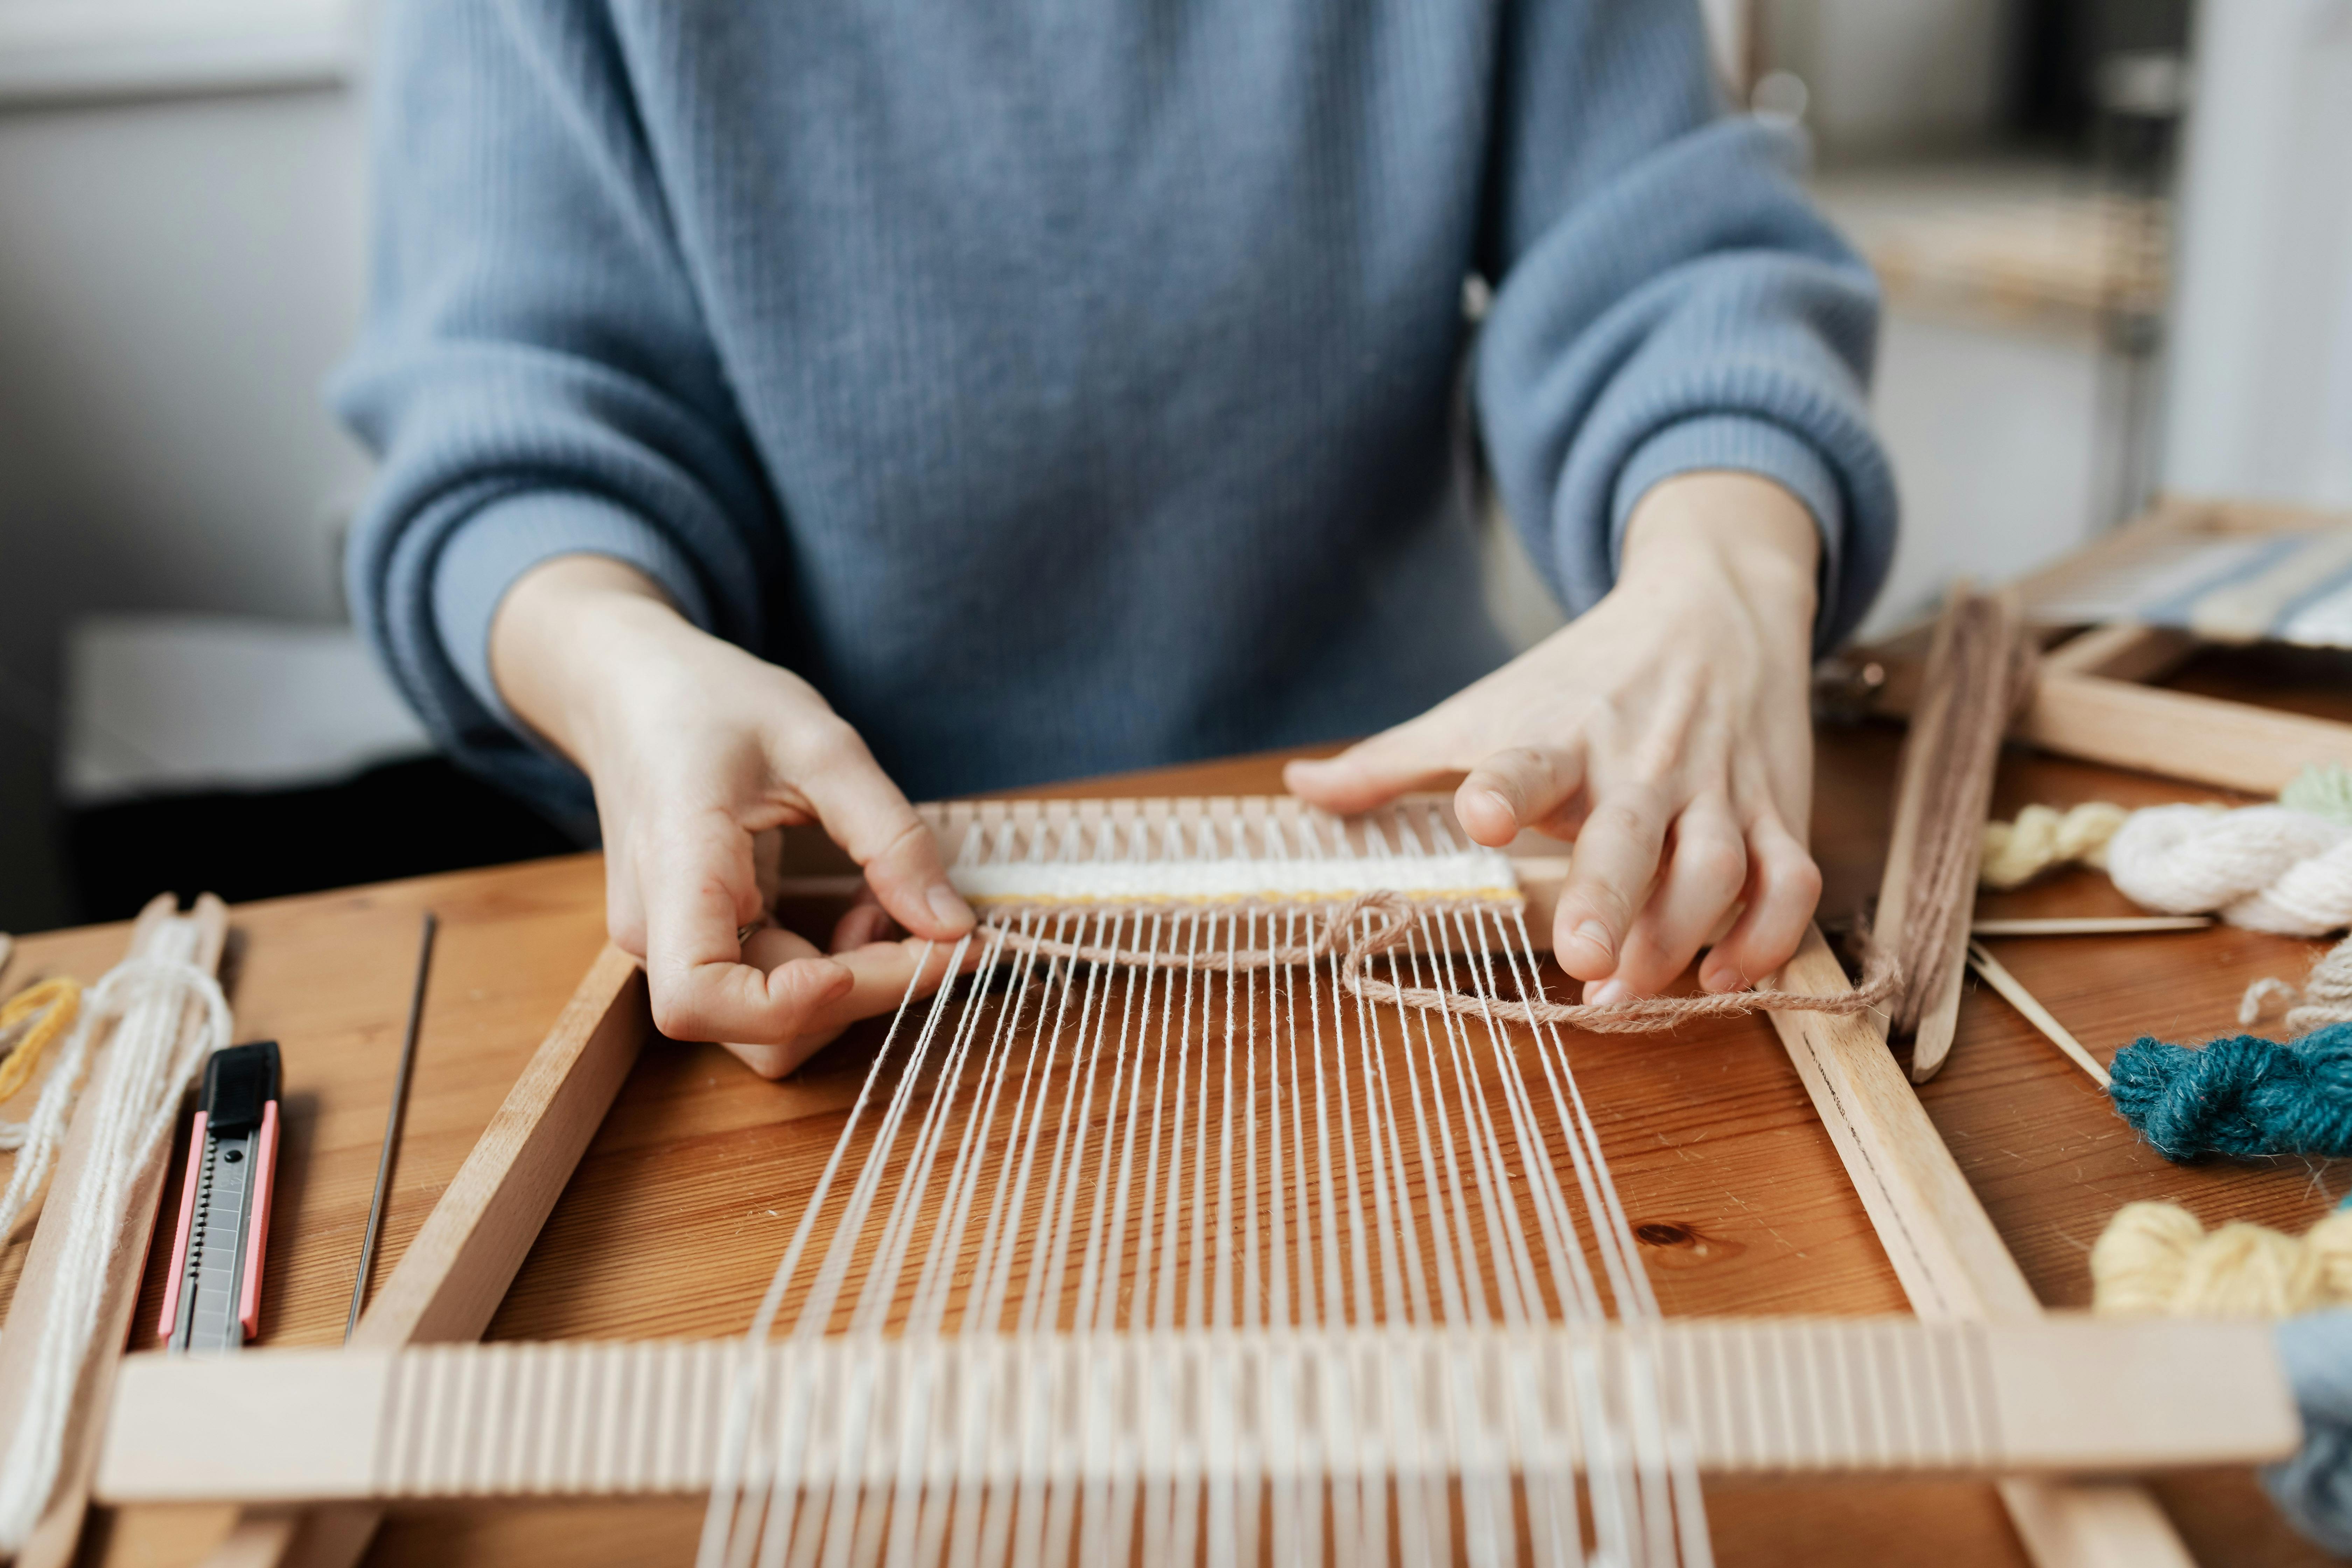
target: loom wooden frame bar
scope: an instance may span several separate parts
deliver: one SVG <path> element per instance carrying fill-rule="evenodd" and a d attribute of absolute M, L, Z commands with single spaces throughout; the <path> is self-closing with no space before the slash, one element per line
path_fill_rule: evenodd
<path fill-rule="evenodd" d="M 1350 1447 L 1400 1482 L 1479 1468 L 1557 1476 L 1584 1468 L 1577 1411 L 1651 1379 L 1702 1473 L 1740 1476 L 2068 1473 L 2268 1462 L 2292 1452 L 2300 1435 L 2294 1403 L 2263 1323 L 2157 1319 L 2117 1324 L 2076 1316 L 1988 1322 L 1885 1319 L 1691 1319 L 1630 1324 L 1013 1334 L 933 1342 L 845 1336 L 751 1346 L 740 1339 L 258 1352 L 235 1361 L 149 1355 L 129 1364 L 100 1475 L 100 1495 L 115 1503 L 373 1501 L 692 1495 L 720 1482 L 730 1394 L 748 1381 L 766 1389 L 771 1451 L 805 1454 L 808 1481 L 888 1488 L 905 1475 L 937 1476 L 980 1430 L 999 1436 L 981 1450 L 990 1481 L 1015 1480 L 1014 1455 L 1066 1481 L 1168 1478 L 1178 1467 L 1244 1480 L 1312 1479 L 1322 1456 Z M 1508 1384 L 1529 1397 L 1455 1402 L 1452 1390 Z M 871 1409 L 849 1435 L 838 1424 L 851 1404 Z M 246 1436 L 233 1446 L 205 1441 L 226 1423 Z M 795 1415 L 789 1388 L 815 1391 Z M 1901 1373 L 1858 1380 L 1857 1367 Z"/>
<path fill-rule="evenodd" d="M 2017 1321 L 2043 1314 L 2038 1300 L 1898 1064 L 1870 1021 L 1860 1016 L 1790 1011 L 1769 1017 L 1830 1134 L 1916 1313 L 1929 1321 Z M 2010 1479 L 2000 1484 L 2002 1500 L 2029 1554 L 2041 1568 L 2194 1568 L 2193 1561 L 2150 1493 L 2134 1484 Z M 1782 989 L 1829 996 L 1852 988 L 1816 926 L 1778 980 Z"/>
<path fill-rule="evenodd" d="M 93 1414 L 107 1409 L 138 1295 L 172 1147 L 167 1137 L 125 1189 L 125 1205 L 115 1219 L 117 1237 L 85 1363 L 74 1379 L 79 1396 L 64 1438 L 64 1456 L 56 1483 L 39 1522 L 15 1560 L 20 1568 L 63 1568 L 75 1555 L 105 1426 Z M 58 1268 L 65 1225 L 83 1184 L 90 1179 L 91 1102 L 87 1096 L 77 1103 L 0 1339 L 0 1433 L 15 1433 L 21 1421 L 45 1305 Z M 133 923 L 125 959 L 147 955 L 172 925 L 184 920 L 195 925 L 194 965 L 209 973 L 218 971 L 227 936 L 226 906 L 212 894 L 201 894 L 184 916 L 175 895 L 160 893 L 144 907 Z M 192 999 L 183 1010 L 182 1032 L 202 1026 L 201 1005 Z"/>

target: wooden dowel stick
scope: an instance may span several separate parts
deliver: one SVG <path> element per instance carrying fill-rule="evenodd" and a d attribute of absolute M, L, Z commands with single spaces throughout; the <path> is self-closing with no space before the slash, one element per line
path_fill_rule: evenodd
<path fill-rule="evenodd" d="M 2058 1048 L 2084 1069 L 2102 1089 L 2107 1088 L 2111 1079 L 2106 1069 L 1980 942 L 1970 941 L 1969 951 L 1969 965 Z"/>
<path fill-rule="evenodd" d="M 2199 915 L 2166 916 L 2006 918 L 1979 919 L 1972 922 L 1969 931 L 1976 937 L 2027 937 L 2151 933 L 2208 929 L 2215 923 L 2210 917 Z"/>

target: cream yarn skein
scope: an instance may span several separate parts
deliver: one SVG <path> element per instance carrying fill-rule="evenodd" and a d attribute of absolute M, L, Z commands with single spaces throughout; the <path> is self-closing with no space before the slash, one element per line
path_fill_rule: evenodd
<path fill-rule="evenodd" d="M 2131 814 L 2107 845 L 2108 870 L 2118 890 L 2143 907 L 2168 913 L 2218 913 L 2233 925 L 2283 934 L 2315 937 L 2352 927 L 2352 827 L 2284 805 L 2260 805 L 2235 809 L 2185 805 L 2149 807 Z"/>
<path fill-rule="evenodd" d="M 2090 1259 L 2096 1312 L 2111 1315 L 2283 1317 L 2352 1303 L 2352 1211 L 2332 1213 L 2299 1237 L 2246 1222 L 2230 1222 L 2208 1233 L 2193 1215 L 2171 1203 L 2135 1202 L 2117 1211 L 2095 1246 Z"/>
<path fill-rule="evenodd" d="M 2106 802 L 2089 802 L 2063 810 L 2033 804 L 2021 809 L 2013 822 L 1988 822 L 1983 829 L 1979 882 L 1997 889 L 2013 889 L 2054 868 L 2076 863 L 2105 869 L 2108 844 L 2130 814 L 2124 807 Z"/>

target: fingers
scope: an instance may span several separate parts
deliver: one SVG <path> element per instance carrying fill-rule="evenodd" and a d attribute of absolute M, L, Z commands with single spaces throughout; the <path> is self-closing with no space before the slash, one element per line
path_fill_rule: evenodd
<path fill-rule="evenodd" d="M 772 1079 L 788 1075 L 856 1021 L 891 1012 L 910 995 L 928 996 L 946 979 L 954 946 L 914 941 L 872 943 L 830 960 L 816 960 L 845 973 L 849 983 L 835 994 L 804 1012 L 793 1034 L 778 1041 L 729 1041 L 726 1047 L 761 1076 Z M 814 947 L 793 933 L 772 928 L 753 933 L 744 945 L 745 960 L 756 968 L 779 972 L 811 961 Z"/>
<path fill-rule="evenodd" d="M 1343 816 L 1367 811 L 1454 771 L 1459 764 L 1451 761 L 1431 721 L 1442 709 L 1366 740 L 1327 760 L 1296 760 L 1285 765 L 1284 784 L 1294 795 Z"/>
<path fill-rule="evenodd" d="M 1710 954 L 1700 973 L 1703 987 L 1710 991 L 1727 991 L 1759 983 L 1783 966 L 1794 954 L 1820 900 L 1822 876 L 1812 858 L 1777 816 L 1766 815 L 1750 828 L 1747 840 L 1749 872 L 1745 911 Z"/>
<path fill-rule="evenodd" d="M 708 811 L 661 825 L 636 877 L 645 914 L 646 963 L 655 1022 L 664 1034 L 677 1039 L 782 1040 L 797 1031 L 804 1016 L 849 990 L 853 976 L 836 962 L 814 955 L 814 948 L 766 972 L 744 963 L 736 932 L 761 913 L 750 838 L 724 812 Z"/>
<path fill-rule="evenodd" d="M 862 885 L 849 908 L 837 922 L 832 936 L 829 951 L 836 955 L 854 951 L 876 942 L 887 940 L 896 934 L 896 927 L 887 912 L 879 904 L 870 885 Z"/>
<path fill-rule="evenodd" d="M 1455 814 L 1471 837 L 1482 845 L 1499 847 L 1508 844 L 1519 831 L 1554 818 L 1583 785 L 1581 752 L 1572 747 L 1521 747 L 1490 754 L 1470 772 L 1455 794 Z"/>
<path fill-rule="evenodd" d="M 1654 994 L 1682 973 L 1709 933 L 1718 927 L 1748 880 L 1748 852 L 1727 803 L 1717 795 L 1695 801 L 1676 821 L 1665 866 L 1656 888 L 1626 936 L 1615 972 L 1589 999 L 1603 1005 L 1627 997 Z"/>
<path fill-rule="evenodd" d="M 932 834 L 875 761 L 861 739 L 845 724 L 836 724 L 795 771 L 825 830 L 859 863 L 883 908 L 911 933 L 933 940 L 950 940 L 970 930 L 975 921 L 971 910 L 949 883 Z"/>
<path fill-rule="evenodd" d="M 1624 941 L 1646 899 L 1658 867 L 1668 819 L 1666 802 L 1654 786 L 1639 784 L 1622 787 L 1596 802 L 1575 844 L 1568 879 L 1558 904 L 1554 930 L 1555 953 L 1563 969 L 1576 979 L 1591 982 L 1609 979 L 1616 971 Z"/>

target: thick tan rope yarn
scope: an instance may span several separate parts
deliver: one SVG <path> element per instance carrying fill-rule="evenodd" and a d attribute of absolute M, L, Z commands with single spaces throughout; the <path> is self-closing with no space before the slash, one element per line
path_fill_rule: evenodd
<path fill-rule="evenodd" d="M 1873 946 L 1862 985 L 1839 995 L 1818 995 L 1775 990 L 1749 990 L 1690 997 L 1653 997 L 1604 1005 L 1493 1000 L 1440 988 L 1401 986 L 1365 975 L 1364 961 L 1402 944 L 1412 933 L 1414 905 L 1394 890 L 1362 894 L 1327 917 L 1315 942 L 1299 945 L 1202 953 L 1155 952 L 1064 942 L 984 922 L 980 931 L 1012 951 L 1096 963 L 1224 973 L 1312 962 L 1338 953 L 1341 984 L 1352 994 L 1370 1001 L 1526 1024 L 1547 1023 L 1601 1033 L 1655 1032 L 1696 1019 L 1745 1016 L 1759 1011 L 1807 1011 L 1846 1016 L 1881 1008 L 1900 986 L 1895 961 Z M 1364 916 L 1375 917 L 1366 930 L 1354 930 Z"/>

